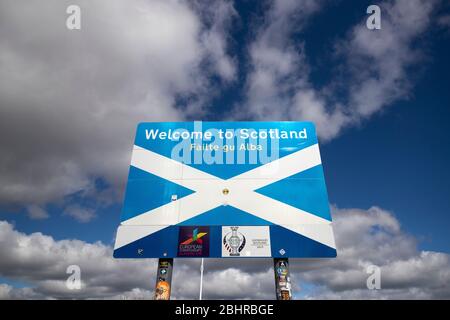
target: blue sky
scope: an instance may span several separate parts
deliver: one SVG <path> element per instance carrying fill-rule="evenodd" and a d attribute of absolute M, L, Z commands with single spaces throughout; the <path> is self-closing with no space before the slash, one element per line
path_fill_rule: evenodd
<path fill-rule="evenodd" d="M 426 33 L 422 41 L 427 57 L 419 67 L 419 75 L 411 72 L 410 77 L 417 81 L 407 100 L 393 103 L 381 113 L 353 128 L 346 129 L 339 137 L 322 145 L 330 202 L 340 207 L 366 208 L 375 205 L 391 210 L 400 220 L 405 229 L 421 239 L 421 248 L 449 252 L 447 231 L 450 226 L 450 202 L 448 196 L 450 192 L 448 163 L 450 162 L 448 124 L 450 118 L 448 85 L 450 70 L 448 59 L 450 52 L 447 33 L 441 29 Z M 318 87 L 330 80 L 330 75 L 339 65 L 339 61 L 334 61 L 330 50 L 334 38 L 343 36 L 350 26 L 361 21 L 361 14 L 371 2 L 343 3 L 334 6 L 312 18 L 304 32 L 296 36 L 305 40 L 305 45 L 312 62 L 312 78 Z M 22 214 L 10 213 L 4 209 L 0 217 L 16 223 L 18 228 L 26 232 L 40 231 L 58 238 L 78 238 L 88 241 L 111 242 L 119 220 L 121 201 L 97 211 L 97 217 L 88 224 L 75 223 L 70 217 L 58 215 L 61 207 L 56 204 L 48 204 L 49 220 L 31 220 Z M 257 11 L 262 9 L 253 1 L 245 1 L 235 6 L 242 21 L 236 22 L 236 30 L 233 35 L 232 53 L 239 58 L 238 63 L 241 69 L 239 81 L 214 100 L 212 115 L 208 115 L 202 120 L 217 120 L 235 105 L 239 104 L 242 93 L 247 59 L 244 45 L 254 30 L 248 27 L 257 20 Z"/>
<path fill-rule="evenodd" d="M 57 240 L 77 239 L 90 243 L 99 241 L 112 246 L 120 214 L 135 126 L 140 121 L 221 120 L 310 120 L 318 122 L 322 156 L 330 203 L 341 210 L 369 210 L 373 205 L 395 216 L 405 234 L 410 234 L 417 242 L 419 251 L 450 252 L 450 183 L 450 137 L 448 133 L 450 117 L 450 61 L 449 5 L 435 0 L 426 5 L 414 2 L 418 7 L 401 2 L 382 1 L 382 30 L 365 31 L 366 9 L 372 1 L 328 1 L 291 3 L 287 1 L 217 1 L 213 6 L 148 3 L 135 3 L 110 7 L 104 2 L 93 5 L 80 1 L 84 18 L 82 28 L 77 34 L 58 27 L 64 20 L 64 3 L 39 9 L 39 14 L 49 17 L 47 24 L 36 29 L 33 35 L 23 33 L 19 8 L 5 2 L 1 11 L 11 13 L 4 21 L 6 30 L 0 63 L 9 66 L 0 76 L 0 119 L 0 136 L 0 146 L 6 160 L 0 162 L 0 176 L 9 188 L 0 188 L 0 218 L 24 233 L 40 232 Z M 0 272 L 0 282 L 21 288 L 21 277 L 8 277 Z M 389 45 L 378 53 L 367 52 L 373 43 Z M 148 15 L 148 19 L 135 18 L 140 5 Z M 404 11 L 421 21 L 410 27 L 407 15 Z M 103 13 L 118 20 L 94 19 Z M 136 38 L 125 32 L 126 28 L 134 28 Z M 266 102 L 274 107 L 270 110 L 260 104 Z M 262 83 L 262 76 L 270 76 L 270 81 Z M 368 89 L 361 84 L 375 82 Z M 395 41 L 389 44 L 390 32 Z M 23 95 L 16 87 L 25 88 Z M 153 25 L 152 19 L 162 19 Z"/>
<path fill-rule="evenodd" d="M 420 244 L 423 249 L 449 252 L 449 240 L 447 231 L 450 226 L 450 183 L 450 172 L 446 166 L 450 161 L 449 145 L 450 95 L 448 88 L 450 73 L 448 31 L 437 28 L 433 28 L 416 44 L 424 49 L 427 58 L 416 68 L 407 75 L 417 82 L 407 99 L 390 104 L 386 110 L 355 128 L 349 128 L 340 136 L 322 147 L 330 200 L 338 206 L 364 208 L 377 205 L 390 210 L 396 214 L 406 229 L 423 240 Z M 361 21 L 361 13 L 373 2 L 367 1 L 342 1 L 312 18 L 306 30 L 296 37 L 305 40 L 305 47 L 312 65 L 314 84 L 319 87 L 328 82 L 341 63 L 332 56 L 332 44 L 335 39 L 344 36 L 352 25 Z M 240 100 L 242 80 L 227 95 L 219 97 L 216 104 L 219 114 Z M 254 1 L 245 1 L 236 7 L 243 21 L 252 21 L 257 15 Z M 238 28 L 241 32 L 235 35 L 236 47 L 252 34 L 246 23 Z M 246 62 L 245 51 L 237 49 L 240 65 L 245 66 Z"/>

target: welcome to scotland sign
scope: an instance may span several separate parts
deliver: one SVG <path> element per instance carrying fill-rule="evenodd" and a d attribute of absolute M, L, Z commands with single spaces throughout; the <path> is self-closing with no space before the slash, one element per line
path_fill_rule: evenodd
<path fill-rule="evenodd" d="M 120 225 L 117 232 L 114 254 L 115 258 L 202 257 L 336 257 L 336 252 L 326 188 L 315 127 L 311 122 L 158 122 L 138 124 Z"/>

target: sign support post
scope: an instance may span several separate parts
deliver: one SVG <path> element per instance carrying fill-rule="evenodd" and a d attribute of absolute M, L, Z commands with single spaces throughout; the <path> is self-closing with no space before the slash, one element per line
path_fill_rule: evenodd
<path fill-rule="evenodd" d="M 170 300 L 171 288 L 172 275 L 173 267 L 173 258 L 159 258 L 158 263 L 156 283 L 155 292 L 155 300 Z"/>
<path fill-rule="evenodd" d="M 274 258 L 275 283 L 276 287 L 276 296 L 277 300 L 291 300 L 292 296 L 290 279 L 289 268 L 289 263 L 288 258 Z"/>

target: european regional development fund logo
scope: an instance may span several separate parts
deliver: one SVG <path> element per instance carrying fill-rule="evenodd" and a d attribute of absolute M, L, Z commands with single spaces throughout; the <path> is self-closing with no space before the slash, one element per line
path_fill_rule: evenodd
<path fill-rule="evenodd" d="M 179 237 L 178 256 L 193 257 L 209 257 L 209 227 L 193 227 L 189 226 L 187 227 L 183 226 L 179 228 Z"/>

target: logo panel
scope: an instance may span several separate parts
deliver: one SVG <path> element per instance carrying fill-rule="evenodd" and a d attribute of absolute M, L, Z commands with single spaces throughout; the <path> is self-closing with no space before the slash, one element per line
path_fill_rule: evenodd
<path fill-rule="evenodd" d="M 178 248 L 177 257 L 209 257 L 209 248 L 210 232 L 209 227 L 189 226 L 181 226 L 179 229 Z"/>
<path fill-rule="evenodd" d="M 222 257 L 271 257 L 270 237 L 269 226 L 224 226 L 222 229 Z"/>

